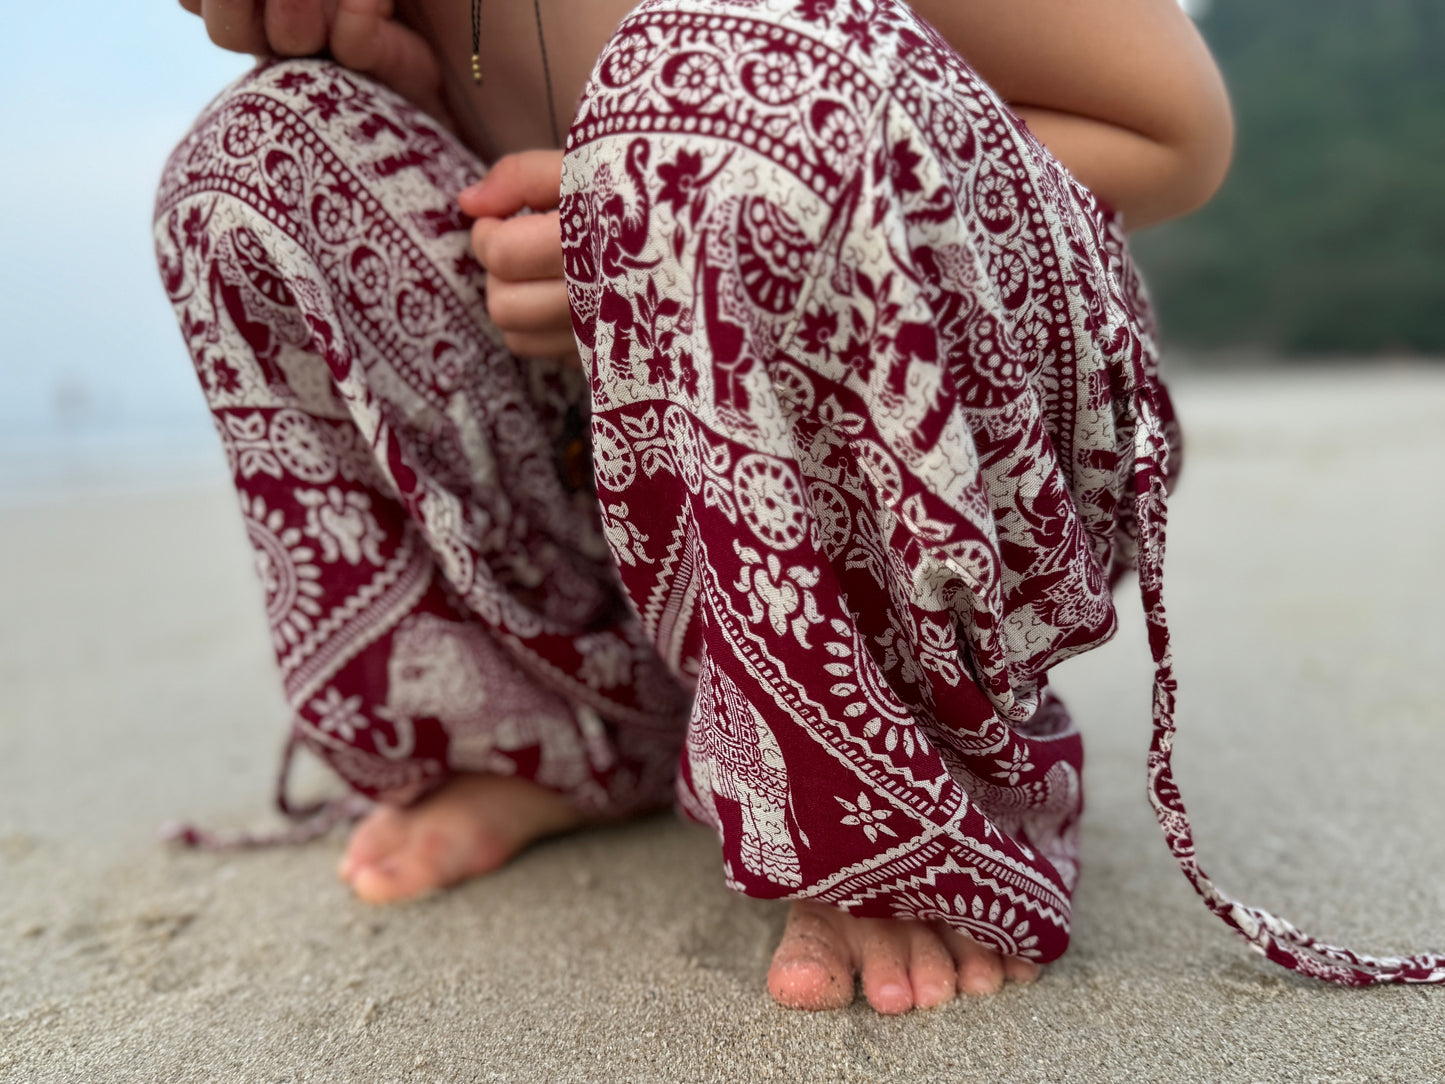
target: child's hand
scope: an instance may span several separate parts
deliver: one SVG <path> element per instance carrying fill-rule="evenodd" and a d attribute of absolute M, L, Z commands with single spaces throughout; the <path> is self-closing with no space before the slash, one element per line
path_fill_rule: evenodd
<path fill-rule="evenodd" d="M 180 0 L 183 9 L 203 17 L 212 42 L 226 49 L 263 56 L 306 56 L 329 50 L 333 58 L 344 67 L 372 76 L 450 127 L 451 123 L 441 97 L 441 69 L 430 45 L 416 33 L 393 19 L 393 0 Z"/>
<path fill-rule="evenodd" d="M 211 40 L 223 49 L 257 55 L 303 56 L 318 53 L 326 47 L 338 0 L 180 0 L 181 6 L 187 11 L 202 17 Z"/>
<path fill-rule="evenodd" d="M 472 229 L 472 248 L 487 273 L 487 302 L 489 315 L 503 333 L 507 347 L 518 355 L 537 357 L 575 356 L 576 346 L 573 334 L 564 277 L 559 211 L 563 152 L 534 149 L 499 158 L 483 180 L 463 191 L 458 198 L 462 210 L 477 219 Z M 523 207 L 539 213 L 516 215 Z"/>

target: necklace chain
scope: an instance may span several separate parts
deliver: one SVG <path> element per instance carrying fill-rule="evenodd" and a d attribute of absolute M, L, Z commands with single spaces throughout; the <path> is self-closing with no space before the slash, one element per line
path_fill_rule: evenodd
<path fill-rule="evenodd" d="M 554 145 L 560 149 L 561 145 L 558 129 L 554 93 L 540 7 L 540 0 L 533 0 L 537 29 L 547 93 L 548 115 Z M 483 85 L 480 60 L 481 0 L 471 0 L 471 31 L 472 43 L 471 72 L 474 82 L 479 86 Z"/>

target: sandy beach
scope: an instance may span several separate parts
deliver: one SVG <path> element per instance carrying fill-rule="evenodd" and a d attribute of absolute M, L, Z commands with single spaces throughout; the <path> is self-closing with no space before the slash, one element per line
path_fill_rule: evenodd
<path fill-rule="evenodd" d="M 494 876 L 413 904 L 380 909 L 354 902 L 333 876 L 341 834 L 298 848 L 214 855 L 161 845 L 156 830 L 177 817 L 224 828 L 275 824 L 269 798 L 286 721 L 240 518 L 225 479 L 214 473 L 181 485 L 9 501 L 0 516 L 0 1082 L 871 1081 L 1439 1081 L 1445 1078 L 1445 989 L 1339 990 L 1294 977 L 1259 958 L 1203 909 L 1169 857 L 1144 797 L 1151 671 L 1133 581 L 1120 590 L 1121 633 L 1110 646 L 1059 668 L 1054 679 L 1086 731 L 1088 763 L 1083 878 L 1071 950 L 1035 987 L 899 1018 L 879 1018 L 860 1001 L 845 1011 L 807 1016 L 774 1007 L 763 980 L 786 907 L 734 896 L 724 888 L 712 836 L 669 815 L 545 843 Z M 1175 384 L 1190 455 L 1171 513 L 1167 590 L 1180 679 L 1179 783 L 1192 810 L 1203 864 L 1227 890 L 1336 942 L 1379 953 L 1445 949 L 1445 711 L 1441 705 L 1445 586 L 1445 367 L 1383 365 L 1182 378 Z"/>

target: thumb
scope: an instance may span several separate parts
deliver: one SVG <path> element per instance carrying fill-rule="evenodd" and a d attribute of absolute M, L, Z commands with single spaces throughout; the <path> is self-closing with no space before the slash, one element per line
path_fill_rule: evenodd
<path fill-rule="evenodd" d="M 544 211 L 556 208 L 560 202 L 563 152 L 559 150 L 528 150 L 498 158 L 482 180 L 461 192 L 458 198 L 463 211 L 473 217 L 509 217 L 525 207 L 535 211 Z"/>

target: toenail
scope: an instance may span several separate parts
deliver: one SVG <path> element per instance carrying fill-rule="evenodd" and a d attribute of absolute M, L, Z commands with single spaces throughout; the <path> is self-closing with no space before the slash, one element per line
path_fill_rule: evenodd
<path fill-rule="evenodd" d="M 879 993 L 880 998 L 890 1000 L 908 1000 L 909 996 L 909 990 L 898 984 L 891 983 L 885 985 L 880 988 Z"/>
<path fill-rule="evenodd" d="M 1002 985 L 1002 980 L 987 976 L 972 976 L 965 982 L 964 987 L 965 992 L 971 995 L 990 995 L 998 992 Z"/>

